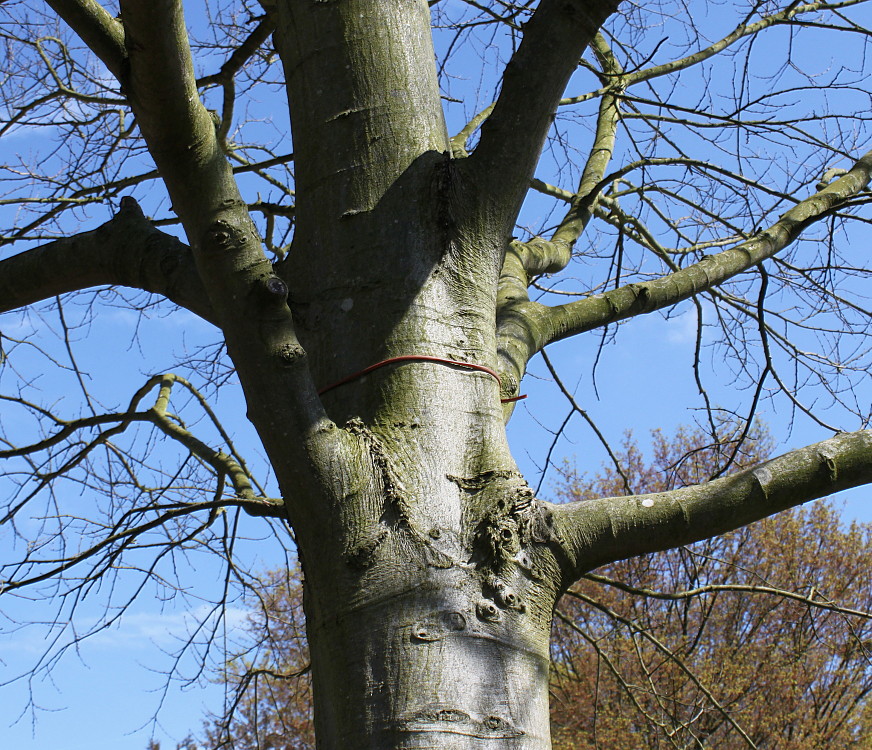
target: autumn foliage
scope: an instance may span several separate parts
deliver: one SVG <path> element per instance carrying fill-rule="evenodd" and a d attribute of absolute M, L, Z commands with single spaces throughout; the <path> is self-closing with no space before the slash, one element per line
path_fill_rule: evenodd
<path fill-rule="evenodd" d="M 312 716 L 312 698 L 302 606 L 302 588 L 299 567 L 289 567 L 270 573 L 266 585 L 252 610 L 246 630 L 251 639 L 244 645 L 245 652 L 229 661 L 226 674 L 220 677 L 228 686 L 228 701 L 221 713 L 206 724 L 205 734 L 208 748 L 224 748 L 231 750 L 315 750 L 315 737 Z"/>
<path fill-rule="evenodd" d="M 734 532 L 688 547 L 611 564 L 576 585 L 561 603 L 555 621 L 552 680 L 552 722 L 555 749 L 630 748 L 781 748 L 869 748 L 872 626 L 868 618 L 847 610 L 872 610 L 870 526 L 853 524 L 846 529 L 832 503 L 823 501 L 774 516 Z M 682 429 L 671 441 L 655 432 L 652 461 L 647 463 L 635 443 L 628 440 L 622 457 L 626 478 L 635 491 L 660 491 L 707 480 L 733 448 L 705 446 L 700 434 Z M 612 469 L 589 480 L 574 476 L 560 492 L 568 498 L 622 493 L 625 481 Z M 750 450 L 736 457 L 739 466 L 765 459 L 770 444 L 765 435 L 758 435 Z"/>

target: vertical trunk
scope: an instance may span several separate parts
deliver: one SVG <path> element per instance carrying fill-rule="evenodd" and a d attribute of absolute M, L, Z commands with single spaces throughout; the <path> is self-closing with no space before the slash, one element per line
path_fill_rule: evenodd
<path fill-rule="evenodd" d="M 428 5 L 421 0 L 342 0 L 336 3 L 319 0 L 297 0 L 280 4 L 276 42 L 283 61 L 293 130 L 298 223 L 297 230 L 308 238 L 327 237 L 332 227 L 343 225 L 341 220 L 372 210 L 405 171 L 425 152 L 443 153 L 449 149 L 437 79 Z"/>
<path fill-rule="evenodd" d="M 473 568 L 441 568 L 422 562 L 399 565 L 384 581 L 369 580 L 356 599 L 341 604 L 339 611 L 323 614 L 310 605 L 309 636 L 314 672 L 316 730 L 321 748 L 453 748 L 498 748 L 508 750 L 542 750 L 550 747 L 548 716 L 548 625 L 524 610 L 497 605 Z"/>
<path fill-rule="evenodd" d="M 315 692 L 316 730 L 322 750 L 425 748 L 548 749 L 548 646 L 552 608 L 562 579 L 551 549 L 549 520 L 518 473 L 506 445 L 499 384 L 490 374 L 422 360 L 389 365 L 323 394 L 324 407 L 357 448 L 316 470 L 323 478 L 323 496 L 311 499 L 308 507 L 321 507 L 316 525 L 298 524 L 296 530 L 306 581 L 306 607 Z M 317 385 L 323 387 L 391 357 L 426 356 L 496 368 L 495 306 L 502 242 L 481 223 L 464 216 L 463 173 L 451 159 L 435 70 L 428 5 L 422 0 L 310 2 L 280 2 L 277 43 L 285 67 L 293 129 L 298 201 L 294 247 L 279 271 L 290 289 L 289 303 Z M 281 483 L 290 497 L 295 487 Z"/>
<path fill-rule="evenodd" d="M 549 545 L 551 521 L 516 471 L 472 469 L 462 477 L 444 472 L 450 451 L 426 459 L 418 450 L 428 440 L 384 441 L 373 432 L 365 437 L 382 477 L 373 487 L 359 488 L 334 502 L 332 531 L 316 539 L 300 539 L 306 582 L 307 629 L 313 665 L 316 732 L 322 749 L 493 748 L 543 750 L 550 747 L 548 703 L 549 640 L 552 608 L 560 586 L 559 570 Z M 466 428 L 447 423 L 440 432 L 444 438 L 460 437 Z M 422 465 L 416 470 L 406 469 L 405 454 Z M 499 452 L 493 451 L 477 458 L 495 462 Z M 347 429 L 365 430 L 360 424 Z"/>
<path fill-rule="evenodd" d="M 276 43 L 284 64 L 293 131 L 297 198 L 294 243 L 288 259 L 278 270 L 290 287 L 289 300 L 317 382 L 324 386 L 396 352 L 411 354 L 424 330 L 409 326 L 411 307 L 435 303 L 417 297 L 443 259 L 445 247 L 444 206 L 449 147 L 438 89 L 427 2 L 416 0 L 318 2 L 303 0 L 280 4 Z M 446 347 L 450 342 L 437 340 L 433 346 Z M 427 329 L 427 323 L 420 314 L 417 321 Z"/>
<path fill-rule="evenodd" d="M 548 643 L 552 609 L 561 581 L 552 549 L 549 520 L 518 473 L 507 448 L 498 383 L 488 374 L 430 362 L 413 361 L 390 365 L 324 395 L 327 409 L 360 446 L 354 463 L 324 468 L 332 483 L 325 502 L 330 510 L 317 529 L 297 530 L 306 581 L 307 626 L 314 673 L 316 730 L 321 749 L 374 748 L 550 748 L 548 729 Z M 493 365 L 496 343 L 477 323 L 467 328 L 466 304 L 493 312 L 492 299 L 478 285 L 458 297 L 435 272 L 421 287 L 405 315 L 394 321 L 381 356 L 418 353 Z"/>
<path fill-rule="evenodd" d="M 551 521 L 513 466 L 506 445 L 496 384 L 486 375 L 422 361 L 377 371 L 341 403 L 350 410 L 353 402 L 368 404 L 370 392 L 395 394 L 366 421 L 350 419 L 344 429 L 360 441 L 358 464 L 342 466 L 343 477 L 329 499 L 329 518 L 314 534 L 298 533 L 306 584 L 307 629 L 313 665 L 317 737 L 323 750 L 423 748 L 548 748 L 548 672 L 551 613 L 562 580 L 551 546 Z"/>

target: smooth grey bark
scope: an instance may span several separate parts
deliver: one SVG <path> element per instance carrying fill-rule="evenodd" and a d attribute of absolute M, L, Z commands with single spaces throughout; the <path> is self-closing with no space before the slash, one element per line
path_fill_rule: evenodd
<path fill-rule="evenodd" d="M 275 3 L 276 47 L 284 66 L 293 130 L 297 194 L 295 235 L 289 258 L 273 267 L 268 261 L 221 147 L 220 133 L 199 99 L 179 0 L 122 0 L 122 30 L 91 0 L 66 0 L 51 4 L 117 74 L 190 242 L 189 283 L 176 299 L 220 326 L 246 396 L 249 417 L 257 429 L 282 488 L 285 512 L 294 529 L 302 560 L 320 749 L 548 749 L 548 645 L 552 608 L 565 587 L 590 567 L 633 554 L 701 539 L 828 492 L 872 480 L 869 433 L 854 433 L 771 462 L 756 472 L 657 497 L 611 498 L 558 508 L 537 500 L 519 473 L 507 446 L 501 397 L 514 396 L 528 358 L 550 341 L 688 298 L 740 272 L 789 244 L 806 225 L 858 191 L 869 180 L 869 155 L 849 174 L 793 210 L 756 239 L 672 275 L 550 310 L 525 298 L 529 276 L 564 263 L 606 170 L 619 114 L 617 96 L 604 96 L 597 131 L 598 147 L 583 175 L 577 203 L 551 245 L 512 245 L 508 237 L 559 100 L 584 48 L 617 5 L 609 0 L 542 0 L 505 74 L 502 90 L 472 155 L 454 159 L 440 104 L 427 3 L 423 0 L 291 0 Z M 31 284 L 15 305 L 57 292 L 59 280 L 14 271 L 50 252 L 63 259 L 64 244 L 0 264 L 15 286 Z M 319 390 L 377 362 L 408 354 L 438 357 L 498 369 L 502 379 L 429 361 L 395 363 L 319 396 Z M 132 283 L 173 296 L 174 276 L 167 272 L 165 285 L 106 270 L 108 257 L 99 253 L 77 283 Z M 151 228 L 140 228 L 137 241 L 147 243 Z"/>
<path fill-rule="evenodd" d="M 119 210 L 113 218 L 97 229 L 54 241 L 29 250 L 0 262 L 0 312 L 12 310 L 55 296 L 91 287 L 109 285 L 125 286 L 158 294 L 214 323 L 214 315 L 203 285 L 195 269 L 190 249 L 176 238 L 160 231 L 151 225 L 133 199 L 122 199 Z"/>
<path fill-rule="evenodd" d="M 691 543 L 730 531 L 799 504 L 842 490 L 872 482 L 872 430 L 840 434 L 828 440 L 799 449 L 728 477 L 668 492 L 579 502 L 552 507 L 557 528 L 573 561 L 572 579 L 604 563 Z"/>
<path fill-rule="evenodd" d="M 77 33 L 82 40 L 100 59 L 114 76 L 119 77 L 123 74 L 123 66 L 126 56 L 123 25 L 94 0 L 45 0 L 47 4 Z"/>
<path fill-rule="evenodd" d="M 526 491 L 507 449 L 497 382 L 490 376 L 426 362 L 403 362 L 324 394 L 326 411 L 363 449 L 354 463 L 329 468 L 328 516 L 311 532 L 298 534 L 306 581 L 306 606 L 316 699 L 316 730 L 323 747 L 546 747 L 548 742 L 547 687 L 548 636 L 555 578 L 528 579 L 512 564 L 501 570 L 483 538 L 499 517 L 510 542 L 519 536 L 511 517 Z M 450 156 L 437 84 L 426 2 L 310 4 L 280 5 L 277 40 L 287 76 L 299 194 L 297 231 L 289 258 L 280 269 L 315 380 L 322 387 L 389 356 L 421 354 L 495 367 L 494 302 L 502 242 L 465 210 L 468 179 Z"/>
<path fill-rule="evenodd" d="M 493 222 L 493 230 L 502 233 L 501 240 L 506 241 L 510 235 L 561 96 L 584 50 L 594 38 L 601 25 L 618 7 L 618 0 L 592 0 L 584 1 L 542 0 L 529 22 L 525 24 L 522 41 L 503 72 L 501 91 L 492 112 L 482 126 L 479 143 L 469 160 L 469 168 L 478 191 L 478 209 L 483 219 Z"/>

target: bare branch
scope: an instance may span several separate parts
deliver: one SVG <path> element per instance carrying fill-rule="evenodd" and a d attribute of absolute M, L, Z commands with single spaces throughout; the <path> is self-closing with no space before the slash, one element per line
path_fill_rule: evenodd
<path fill-rule="evenodd" d="M 542 351 L 542 357 L 555 382 L 572 407 L 573 411 L 579 413 L 588 424 L 594 432 L 597 438 L 604 448 L 613 464 L 616 472 L 620 476 L 626 492 L 633 493 L 628 478 L 619 459 L 615 454 L 602 432 L 586 411 L 580 407 L 573 395 L 567 388 L 558 374 L 546 353 Z"/>
<path fill-rule="evenodd" d="M 603 176 L 614 151 L 616 135 L 621 116 L 620 105 L 620 96 L 625 86 L 622 76 L 623 71 L 602 34 L 597 34 L 590 45 L 601 62 L 603 77 L 615 81 L 609 91 L 601 97 L 594 138 L 572 205 L 552 237 L 552 241 L 559 245 L 566 244 L 571 248 L 589 222 L 596 200 L 607 181 Z"/>
<path fill-rule="evenodd" d="M 129 66 L 122 82 L 127 93 L 145 140 L 172 197 L 174 210 L 182 220 L 192 245 L 196 245 L 223 200 L 233 205 L 241 202 L 232 174 L 218 142 L 215 124 L 199 98 L 182 7 L 178 0 L 162 0 L 148 3 L 137 0 L 124 0 L 121 4 Z"/>
<path fill-rule="evenodd" d="M 46 0 L 47 4 L 76 32 L 93 52 L 99 57 L 114 76 L 120 80 L 126 55 L 124 41 L 124 33 L 120 22 L 111 16 L 103 7 L 93 0 Z"/>
<path fill-rule="evenodd" d="M 623 616 L 605 604 L 579 593 L 578 598 L 606 614 L 614 620 L 626 626 L 635 634 L 653 644 L 655 648 L 676 665 L 698 688 L 726 720 L 740 735 L 748 747 L 756 750 L 757 746 L 732 714 L 717 699 L 709 687 L 703 684 L 699 678 L 675 652 L 663 643 L 653 634 L 641 628 L 630 619 Z M 577 626 L 559 612 L 558 617 L 572 628 L 577 630 Z"/>
<path fill-rule="evenodd" d="M 524 29 L 523 40 L 504 71 L 501 91 L 490 115 L 482 126 L 480 141 L 465 167 L 472 171 L 472 178 L 482 191 L 482 200 L 497 208 L 497 218 L 507 235 L 518 212 L 565 86 L 577 66 L 579 58 L 602 24 L 615 10 L 618 3 L 611 0 L 574 0 L 570 2 L 543 0 Z"/>
<path fill-rule="evenodd" d="M 728 584 L 708 584 L 681 591 L 659 591 L 644 587 L 634 586 L 612 578 L 592 573 L 586 573 L 582 578 L 616 588 L 632 595 L 669 601 L 697 598 L 724 592 L 752 593 L 778 597 L 793 600 L 817 608 L 853 617 L 872 620 L 872 612 L 844 607 L 822 598 L 819 592 L 814 591 L 808 596 L 787 589 L 770 586 L 732 583 Z M 566 593 L 573 598 L 576 593 L 571 589 Z"/>
<path fill-rule="evenodd" d="M 123 198 L 119 212 L 112 219 L 97 229 L 45 244 L 0 261 L 0 312 L 8 311 L 65 293 L 102 285 L 121 285 L 158 294 L 214 323 L 214 314 L 193 262 L 190 249 L 177 239 L 154 228 L 132 198 Z"/>
<path fill-rule="evenodd" d="M 275 17 L 271 12 L 263 18 L 240 46 L 236 48 L 217 73 L 200 78 L 197 82 L 198 86 L 221 85 L 231 80 L 242 69 L 245 64 L 260 48 L 266 41 L 275 29 Z"/>
<path fill-rule="evenodd" d="M 702 49 L 683 58 L 630 73 L 627 80 L 630 85 L 679 71 L 700 63 L 714 56 L 740 40 L 754 35 L 767 28 L 788 22 L 804 14 L 811 14 L 833 9 L 849 7 L 858 4 L 864 0 L 846 0 L 834 3 L 822 1 L 800 4 L 794 1 L 781 11 L 765 16 L 755 22 L 741 24 L 721 39 Z"/>
<path fill-rule="evenodd" d="M 749 269 L 787 247 L 810 225 L 829 215 L 843 203 L 865 188 L 872 175 L 872 152 L 868 152 L 856 162 L 849 172 L 790 209 L 768 228 L 736 246 L 713 255 L 706 256 L 699 262 L 655 280 L 628 284 L 604 293 L 552 308 L 533 302 L 513 305 L 502 313 L 500 323 L 505 359 L 523 367 L 530 357 L 549 343 L 631 317 L 663 309 L 708 290 Z"/>
<path fill-rule="evenodd" d="M 250 473 L 243 460 L 236 451 L 230 438 L 201 394 L 185 379 L 175 374 L 167 373 L 149 378 L 133 395 L 126 410 L 122 412 L 98 414 L 73 420 L 63 420 L 40 407 L 21 398 L 0 396 L 0 400 L 18 404 L 51 420 L 59 428 L 47 437 L 30 444 L 0 450 L 0 459 L 28 456 L 46 451 L 67 441 L 77 433 L 93 428 L 111 425 L 108 429 L 102 431 L 79 448 L 56 469 L 40 476 L 35 489 L 11 507 L 0 520 L 0 525 L 9 522 L 34 497 L 56 479 L 66 475 L 97 447 L 104 444 L 136 423 L 151 423 L 165 435 L 185 447 L 188 451 L 210 467 L 223 487 L 224 478 L 229 479 L 237 499 L 246 503 L 242 506 L 253 515 L 283 517 L 283 502 L 263 497 L 263 490 Z M 211 447 L 197 437 L 183 425 L 177 416 L 169 413 L 168 409 L 173 388 L 178 383 L 194 396 L 220 434 L 230 452 L 226 453 Z M 140 404 L 147 394 L 156 388 L 157 392 L 154 403 L 149 409 L 139 409 Z M 255 493 L 255 484 L 260 493 Z"/>
<path fill-rule="evenodd" d="M 794 451 L 732 476 L 667 492 L 575 502 L 551 507 L 565 553 L 570 557 L 576 577 L 607 562 L 690 543 L 729 531 L 764 517 L 817 498 L 872 481 L 872 430 L 839 434 L 828 440 Z"/>

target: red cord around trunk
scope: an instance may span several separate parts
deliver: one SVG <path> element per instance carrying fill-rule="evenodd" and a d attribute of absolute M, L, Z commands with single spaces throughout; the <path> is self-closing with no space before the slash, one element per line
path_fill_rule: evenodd
<path fill-rule="evenodd" d="M 420 361 L 436 363 L 464 369 L 484 372 L 496 379 L 497 383 L 501 386 L 501 379 L 496 371 L 486 366 L 427 355 L 404 355 L 386 359 L 322 388 L 317 392 L 321 395 L 333 389 L 353 381 L 377 369 L 393 363 L 413 361 Z M 526 394 L 513 397 L 500 399 L 502 403 L 512 402 L 525 399 Z"/>

